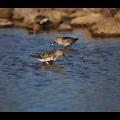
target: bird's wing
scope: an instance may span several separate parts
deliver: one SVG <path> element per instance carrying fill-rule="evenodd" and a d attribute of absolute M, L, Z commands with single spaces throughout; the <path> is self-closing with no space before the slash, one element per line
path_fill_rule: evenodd
<path fill-rule="evenodd" d="M 71 37 L 63 37 L 63 39 L 74 39 Z"/>
<path fill-rule="evenodd" d="M 70 40 L 76 40 L 74 41 L 78 40 L 78 38 L 68 37 L 63 37 L 63 39 Z"/>
<path fill-rule="evenodd" d="M 45 59 L 52 56 L 54 52 L 46 52 L 48 53 L 44 53 L 43 52 L 42 57 Z"/>

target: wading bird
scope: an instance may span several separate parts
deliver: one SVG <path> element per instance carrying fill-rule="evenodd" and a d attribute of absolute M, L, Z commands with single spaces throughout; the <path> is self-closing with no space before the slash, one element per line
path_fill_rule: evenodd
<path fill-rule="evenodd" d="M 66 47 L 68 47 L 74 44 L 79 38 L 67 37 L 57 37 L 54 43 L 51 44 L 53 45 L 57 43 L 59 45 Z"/>
<path fill-rule="evenodd" d="M 68 60 L 66 56 L 64 54 L 63 50 L 59 50 L 55 51 L 52 51 L 44 53 L 42 53 L 37 55 L 33 55 L 31 56 L 42 62 L 48 65 L 51 65 L 62 56 L 65 57 L 66 60 Z"/>

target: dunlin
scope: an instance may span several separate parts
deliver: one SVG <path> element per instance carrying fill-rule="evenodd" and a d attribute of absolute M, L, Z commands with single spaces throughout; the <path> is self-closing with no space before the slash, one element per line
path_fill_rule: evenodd
<path fill-rule="evenodd" d="M 59 50 L 55 51 L 52 51 L 40 54 L 37 55 L 33 55 L 31 56 L 42 62 L 48 65 L 51 65 L 62 56 L 63 56 L 68 60 L 65 56 L 63 50 Z"/>
<path fill-rule="evenodd" d="M 56 43 L 62 46 L 67 47 L 68 47 L 75 43 L 79 38 L 67 37 L 57 37 L 54 43 L 51 44 L 54 45 Z"/>

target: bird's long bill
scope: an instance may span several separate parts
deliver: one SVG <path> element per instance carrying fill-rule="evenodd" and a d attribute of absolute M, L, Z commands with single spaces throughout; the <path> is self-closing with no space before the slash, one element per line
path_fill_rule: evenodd
<path fill-rule="evenodd" d="M 63 56 L 66 60 L 70 62 L 70 61 L 63 53 Z"/>

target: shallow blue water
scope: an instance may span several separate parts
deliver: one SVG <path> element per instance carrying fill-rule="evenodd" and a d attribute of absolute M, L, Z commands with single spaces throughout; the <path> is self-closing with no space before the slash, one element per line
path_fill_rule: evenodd
<path fill-rule="evenodd" d="M 101 40 L 99 39 L 93 42 L 88 41 L 85 37 L 84 34 L 78 31 L 57 33 L 57 32 L 42 33 L 37 35 L 29 35 L 26 31 L 18 29 L 0 29 L 0 111 L 30 111 L 37 112 L 35 111 L 59 112 L 63 111 L 70 112 L 82 111 L 80 112 L 89 111 L 108 111 L 120 111 L 120 40 L 111 39 Z M 54 40 L 56 36 L 68 36 L 79 37 L 80 40 L 76 43 L 71 48 L 66 51 L 66 56 L 70 59 L 70 63 L 63 58 L 61 58 L 56 62 L 54 66 L 44 66 L 40 63 L 31 57 L 30 55 L 47 51 L 57 49 L 57 46 L 51 47 L 50 45 Z"/>

